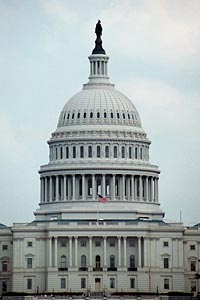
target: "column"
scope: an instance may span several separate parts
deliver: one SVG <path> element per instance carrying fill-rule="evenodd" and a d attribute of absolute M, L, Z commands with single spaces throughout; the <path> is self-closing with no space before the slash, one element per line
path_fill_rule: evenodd
<path fill-rule="evenodd" d="M 179 267 L 179 268 L 183 268 L 183 242 L 180 238 L 178 241 L 179 247 L 179 265 L 178 263 Z"/>
<path fill-rule="evenodd" d="M 122 200 L 125 200 L 125 175 L 122 175 Z"/>
<path fill-rule="evenodd" d="M 54 258 L 54 266 L 57 267 L 57 237 L 55 237 L 54 242 L 55 240 L 55 245 Z"/>
<path fill-rule="evenodd" d="M 53 187 L 52 182 L 52 176 L 50 176 L 50 181 L 49 194 L 49 198 L 50 202 L 52 202 L 53 196 L 53 190 L 52 185 Z"/>
<path fill-rule="evenodd" d="M 79 238 L 75 237 L 75 267 L 77 267 L 77 263 L 78 253 L 78 239 Z"/>
<path fill-rule="evenodd" d="M 75 185 L 75 175 L 76 174 L 72 175 L 72 189 L 73 193 L 72 194 L 72 200 L 75 200 L 75 190 L 76 192 Z"/>
<path fill-rule="evenodd" d="M 63 200 L 66 201 L 66 176 L 65 174 L 63 178 L 64 182 L 64 196 Z"/>
<path fill-rule="evenodd" d="M 149 265 L 148 258 L 149 246 L 149 242 L 148 238 L 145 237 L 143 241 L 144 241 L 144 267 L 148 267 Z"/>
<path fill-rule="evenodd" d="M 95 176 L 93 173 L 92 178 L 92 200 L 95 201 L 96 199 L 96 185 Z"/>
<path fill-rule="evenodd" d="M 145 192 L 146 202 L 148 202 L 149 198 L 148 184 L 148 176 L 146 176 L 145 183 Z"/>
<path fill-rule="evenodd" d="M 48 184 L 47 179 L 47 177 L 45 177 L 45 202 L 47 202 L 48 194 L 48 187 L 47 182 Z"/>
<path fill-rule="evenodd" d="M 85 176 L 83 173 L 82 178 L 82 200 L 85 200 Z"/>
<path fill-rule="evenodd" d="M 40 201 L 42 204 L 43 200 L 43 179 L 41 176 L 40 181 Z"/>
<path fill-rule="evenodd" d="M 104 238 L 104 254 L 103 252 L 104 260 L 104 267 L 108 266 L 107 265 L 107 254 L 106 256 L 107 253 L 106 252 L 107 248 L 106 250 L 107 246 L 107 239 L 106 241 L 107 237 L 106 236 L 102 237 Z"/>
<path fill-rule="evenodd" d="M 68 176 L 68 201 L 72 200 L 71 199 L 71 176 Z"/>
<path fill-rule="evenodd" d="M 141 267 L 141 237 L 138 237 L 138 267 Z"/>
<path fill-rule="evenodd" d="M 130 191 L 131 193 L 130 188 L 130 178 L 128 175 L 127 180 L 127 200 L 131 201 L 130 200 Z"/>
<path fill-rule="evenodd" d="M 158 188 L 158 180 L 160 179 L 156 178 L 156 200 L 157 204 L 159 200 L 158 197 L 159 199 Z"/>
<path fill-rule="evenodd" d="M 49 237 L 49 267 L 52 267 L 52 239 L 53 238 Z"/>
<path fill-rule="evenodd" d="M 157 195 L 156 186 L 156 178 L 154 178 L 154 202 L 156 202 Z"/>
<path fill-rule="evenodd" d="M 72 237 L 69 237 L 69 266 L 72 267 Z"/>
<path fill-rule="evenodd" d="M 89 266 L 92 267 L 92 237 L 89 237 Z"/>
<path fill-rule="evenodd" d="M 139 200 L 142 201 L 143 199 L 143 191 L 142 180 L 142 176 L 139 176 Z"/>
<path fill-rule="evenodd" d="M 112 198 L 111 198 L 114 202 L 115 200 L 115 175 L 112 175 Z"/>
<path fill-rule="evenodd" d="M 57 174 L 56 179 L 56 201 L 59 201 L 59 177 Z"/>
<path fill-rule="evenodd" d="M 118 267 L 121 267 L 121 237 L 118 237 Z"/>
<path fill-rule="evenodd" d="M 134 183 L 134 175 L 132 175 L 131 178 L 131 197 L 133 202 L 135 198 L 135 196 L 134 192 L 135 190 L 134 186 L 135 188 Z"/>
<path fill-rule="evenodd" d="M 102 175 L 101 189 L 102 196 L 105 197 L 105 174 Z"/>
<path fill-rule="evenodd" d="M 153 177 L 151 177 L 150 182 L 151 187 L 150 190 L 150 201 L 153 202 Z"/>
<path fill-rule="evenodd" d="M 127 237 L 123 237 L 124 247 L 124 267 L 128 266 L 127 265 L 127 242 L 126 244 L 127 240 Z"/>

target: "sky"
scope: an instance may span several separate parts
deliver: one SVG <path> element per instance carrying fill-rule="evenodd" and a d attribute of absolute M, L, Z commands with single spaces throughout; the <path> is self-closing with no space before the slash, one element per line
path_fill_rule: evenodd
<path fill-rule="evenodd" d="M 47 141 L 56 128 L 60 112 L 69 98 L 82 89 L 82 84 L 88 82 L 89 70 L 88 57 L 94 47 L 95 36 L 94 29 L 99 18 L 103 24 L 103 46 L 109 56 L 109 71 L 110 81 L 115 84 L 116 88 L 129 97 L 136 107 L 140 115 L 143 127 L 152 143 L 150 149 L 150 162 L 159 166 L 161 173 L 159 183 L 159 200 L 165 213 L 165 220 L 175 222 L 181 221 L 186 225 L 192 225 L 200 222 L 200 165 L 199 161 L 200 143 L 200 0 L 118 0 L 114 1 L 102 0 L 0 0 L 0 148 L 0 223 L 7 225 L 20 222 L 25 223 L 34 220 L 33 212 L 39 207 L 39 176 L 38 171 L 41 165 L 48 163 L 48 148 Z"/>

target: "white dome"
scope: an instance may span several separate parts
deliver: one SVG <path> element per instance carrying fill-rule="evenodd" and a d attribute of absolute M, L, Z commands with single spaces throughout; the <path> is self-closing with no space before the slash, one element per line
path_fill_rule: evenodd
<path fill-rule="evenodd" d="M 61 113 L 59 118 L 58 127 L 63 127 L 67 126 L 88 124 L 89 125 L 119 125 L 139 127 L 141 128 L 141 123 L 139 115 L 135 107 L 131 101 L 123 94 L 115 89 L 112 85 L 104 86 L 98 86 L 96 83 L 92 88 L 88 85 L 85 85 L 84 89 L 78 93 L 73 96 L 65 105 Z"/>

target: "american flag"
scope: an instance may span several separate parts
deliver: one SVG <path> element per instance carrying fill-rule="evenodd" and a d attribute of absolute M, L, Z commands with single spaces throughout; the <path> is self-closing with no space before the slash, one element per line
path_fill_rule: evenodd
<path fill-rule="evenodd" d="M 107 198 L 102 196 L 99 194 L 98 195 L 98 202 L 106 203 L 107 202 Z"/>

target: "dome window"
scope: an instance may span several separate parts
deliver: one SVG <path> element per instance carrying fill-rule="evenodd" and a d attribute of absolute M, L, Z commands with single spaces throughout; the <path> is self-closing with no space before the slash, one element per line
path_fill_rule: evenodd
<path fill-rule="evenodd" d="M 85 120 L 86 116 L 86 112 L 85 111 L 83 117 Z"/>
<path fill-rule="evenodd" d="M 64 148 L 60 147 L 60 159 L 63 159 L 63 149 Z"/>
<path fill-rule="evenodd" d="M 114 146 L 114 158 L 117 158 L 118 154 L 117 156 L 117 146 Z"/>
<path fill-rule="evenodd" d="M 70 158 L 69 157 L 69 147 L 66 147 L 66 159 Z"/>
<path fill-rule="evenodd" d="M 143 157 L 143 150 L 144 149 L 140 148 L 140 158 L 142 161 Z"/>
<path fill-rule="evenodd" d="M 138 148 L 136 146 L 135 151 L 135 159 L 138 159 Z"/>
<path fill-rule="evenodd" d="M 128 112 L 128 119 L 130 119 L 130 114 Z"/>
<path fill-rule="evenodd" d="M 93 118 L 93 112 L 90 112 L 90 118 Z"/>
<path fill-rule="evenodd" d="M 125 119 L 125 114 L 123 112 L 123 119 Z"/>
<path fill-rule="evenodd" d="M 125 158 L 125 148 L 126 147 L 122 146 L 122 158 Z"/>
<path fill-rule="evenodd" d="M 113 112 L 111 112 L 110 115 L 113 120 Z"/>
<path fill-rule="evenodd" d="M 129 150 L 129 159 L 133 158 L 132 157 L 132 147 L 130 145 Z"/>
<path fill-rule="evenodd" d="M 67 119 L 71 118 L 70 117 L 70 113 L 68 113 Z"/>
<path fill-rule="evenodd" d="M 120 116 L 119 113 L 117 111 L 117 117 L 119 120 Z"/>
<path fill-rule="evenodd" d="M 100 116 L 100 112 L 97 112 L 97 117 L 99 120 Z"/>
<path fill-rule="evenodd" d="M 77 147 L 73 146 L 73 158 L 76 158 L 76 148 Z"/>
<path fill-rule="evenodd" d="M 92 146 L 88 146 L 88 158 L 92 158 Z"/>
<path fill-rule="evenodd" d="M 105 146 L 105 157 L 108 158 L 109 158 L 109 146 Z"/>
<path fill-rule="evenodd" d="M 72 115 L 72 119 L 74 119 L 74 112 Z"/>
<path fill-rule="evenodd" d="M 134 116 L 132 112 L 132 118 L 134 121 Z"/>
<path fill-rule="evenodd" d="M 101 154 L 100 156 L 101 152 L 100 154 L 101 151 L 100 146 L 97 146 L 97 158 L 100 158 Z"/>
<path fill-rule="evenodd" d="M 77 116 L 78 119 L 80 119 L 80 111 Z"/>
<path fill-rule="evenodd" d="M 65 121 L 66 113 L 64 113 L 63 117 L 63 121 L 64 119 Z"/>
<path fill-rule="evenodd" d="M 104 118 L 107 118 L 107 114 L 108 113 L 104 112 Z"/>
<path fill-rule="evenodd" d="M 58 150 L 56 146 L 55 151 L 56 156 L 55 154 L 56 157 L 56 161 L 58 158 Z"/>
<path fill-rule="evenodd" d="M 84 147 L 82 146 L 80 146 L 80 158 L 84 158 Z"/>

